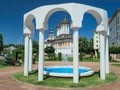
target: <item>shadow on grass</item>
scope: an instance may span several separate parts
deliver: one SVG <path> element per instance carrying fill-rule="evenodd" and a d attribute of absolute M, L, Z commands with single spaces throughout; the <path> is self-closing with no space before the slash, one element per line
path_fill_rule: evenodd
<path fill-rule="evenodd" d="M 33 75 L 38 73 L 38 69 L 34 70 L 33 69 L 30 73 L 29 71 L 29 75 Z M 44 80 L 47 80 L 45 79 L 50 78 L 50 76 L 48 75 L 44 75 Z"/>
<path fill-rule="evenodd" d="M 87 76 L 81 76 L 80 75 L 79 80 L 83 78 L 90 77 L 95 76 L 93 75 L 98 75 L 100 78 L 100 70 L 95 72 L 91 75 Z"/>
<path fill-rule="evenodd" d="M 34 70 L 33 69 L 30 73 L 29 71 L 29 75 L 31 75 L 37 73 L 38 73 L 38 69 Z"/>

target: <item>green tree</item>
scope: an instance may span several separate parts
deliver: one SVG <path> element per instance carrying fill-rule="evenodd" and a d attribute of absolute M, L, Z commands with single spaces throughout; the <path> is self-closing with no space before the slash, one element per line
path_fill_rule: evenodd
<path fill-rule="evenodd" d="M 49 54 L 54 53 L 55 49 L 51 46 L 47 46 L 44 50 L 44 52 L 48 54 L 48 57 L 50 61 L 50 57 L 51 55 Z"/>
<path fill-rule="evenodd" d="M 33 48 L 34 48 L 38 49 L 39 47 L 38 42 L 34 40 L 33 43 Z"/>
<path fill-rule="evenodd" d="M 120 53 L 120 47 L 112 46 L 110 47 L 109 48 L 109 53 L 112 54 L 116 54 Z"/>
<path fill-rule="evenodd" d="M 18 58 L 18 50 L 16 49 L 12 51 L 13 57 L 16 61 Z"/>
<path fill-rule="evenodd" d="M 7 50 L 4 50 L 3 54 L 4 52 L 4 60 L 2 62 L 3 65 L 12 65 L 13 63 L 12 64 L 13 60 L 12 62 L 13 58 L 13 56 L 11 52 Z"/>
<path fill-rule="evenodd" d="M 93 39 L 90 39 L 89 43 L 87 44 L 89 44 L 88 47 L 88 52 L 86 53 L 91 53 L 89 52 L 93 53 L 94 52 L 93 45 Z"/>
<path fill-rule="evenodd" d="M 15 46 L 18 51 L 18 53 L 22 53 L 22 50 L 24 50 L 24 45 L 20 44 L 19 44 Z"/>
<path fill-rule="evenodd" d="M 88 50 L 88 47 L 89 43 L 86 37 L 80 37 L 79 40 L 79 52 L 85 52 L 85 54 Z"/>
<path fill-rule="evenodd" d="M 38 53 L 39 46 L 37 41 L 33 41 L 33 53 Z"/>
<path fill-rule="evenodd" d="M 3 51 L 3 38 L 1 33 L 0 36 L 0 54 L 1 56 L 1 52 Z"/>
<path fill-rule="evenodd" d="M 3 48 L 7 48 L 11 46 L 16 47 L 16 45 L 14 44 L 8 44 L 3 46 L 5 47 Z"/>
<path fill-rule="evenodd" d="M 60 51 L 58 54 L 58 60 L 62 60 L 62 53 Z"/>

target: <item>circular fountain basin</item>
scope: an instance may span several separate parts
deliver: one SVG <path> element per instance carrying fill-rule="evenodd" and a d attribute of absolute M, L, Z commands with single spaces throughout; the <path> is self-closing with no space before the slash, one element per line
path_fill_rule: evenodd
<path fill-rule="evenodd" d="M 73 67 L 71 66 L 48 66 L 44 67 L 44 75 L 54 76 L 59 77 L 73 77 Z M 79 76 L 88 76 L 93 74 L 94 72 L 94 70 L 92 68 L 80 66 L 79 69 Z"/>

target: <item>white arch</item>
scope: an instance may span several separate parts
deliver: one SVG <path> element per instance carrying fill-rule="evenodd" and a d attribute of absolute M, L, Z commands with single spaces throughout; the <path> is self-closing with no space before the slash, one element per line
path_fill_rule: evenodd
<path fill-rule="evenodd" d="M 54 12 L 61 11 L 66 11 L 71 17 L 72 23 L 72 27 L 74 31 L 73 38 L 73 56 L 74 70 L 73 81 L 76 83 L 78 83 L 79 78 L 78 75 L 78 31 L 82 26 L 82 22 L 84 14 L 87 12 L 93 15 L 96 19 L 98 23 L 97 31 L 99 31 L 100 32 L 101 42 L 102 43 L 105 43 L 105 39 L 106 37 L 105 33 L 108 29 L 108 21 L 107 12 L 105 10 L 91 6 L 87 5 L 80 4 L 74 3 L 67 3 L 67 4 L 49 5 L 39 7 L 25 14 L 24 15 L 24 33 L 27 36 L 33 33 L 29 31 L 34 29 L 32 21 L 34 17 L 36 20 L 36 29 L 40 30 L 39 35 L 39 67 L 38 71 L 40 72 L 39 75 L 39 80 L 43 80 L 43 61 L 44 57 L 43 53 L 44 53 L 43 49 L 44 45 L 44 30 L 47 29 L 47 22 L 49 18 Z M 101 63 L 100 70 L 101 68 L 101 78 L 104 79 L 105 79 L 105 73 L 104 69 L 105 69 L 104 63 L 105 61 L 105 57 L 103 53 L 105 53 L 105 45 L 103 45 L 103 47 L 101 43 L 101 52 L 102 51 L 100 59 Z M 25 57 L 27 61 L 27 56 L 25 53 Z M 26 40 L 25 42 L 28 42 L 26 37 L 25 41 Z M 24 47 L 27 47 L 28 43 L 24 44 L 27 45 Z M 27 27 L 28 29 L 25 28 Z M 31 30 L 28 30 L 29 29 Z"/>
<path fill-rule="evenodd" d="M 101 17 L 100 13 L 94 10 L 89 10 L 85 13 L 88 13 L 94 16 L 96 20 L 98 25 L 100 25 L 102 21 L 102 17 Z"/>

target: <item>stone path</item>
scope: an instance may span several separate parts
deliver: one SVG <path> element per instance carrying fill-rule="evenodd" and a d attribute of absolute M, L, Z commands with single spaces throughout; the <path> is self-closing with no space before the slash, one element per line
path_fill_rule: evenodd
<path fill-rule="evenodd" d="M 110 71 L 115 72 L 118 76 L 119 77 L 118 81 L 117 81 L 114 83 L 102 86 L 93 87 L 89 88 L 80 88 L 70 89 L 66 88 L 68 89 L 60 88 L 53 88 L 40 86 L 36 86 L 29 84 L 18 81 L 13 78 L 13 74 L 20 71 L 23 71 L 23 66 L 17 67 L 8 67 L 1 69 L 0 70 L 0 90 L 120 90 L 120 67 L 111 66 L 110 64 Z M 82 65 L 85 66 L 91 67 L 95 69 L 95 71 L 98 71 L 99 69 L 99 63 L 97 62 L 81 62 L 79 63 L 82 67 Z M 45 62 L 45 65 L 49 66 L 50 64 L 50 66 L 53 65 L 51 66 L 56 65 L 61 65 L 61 62 Z M 33 68 L 36 69 L 37 69 L 37 65 L 34 65 Z M 69 65 L 72 65 L 72 62 L 69 62 Z"/>

